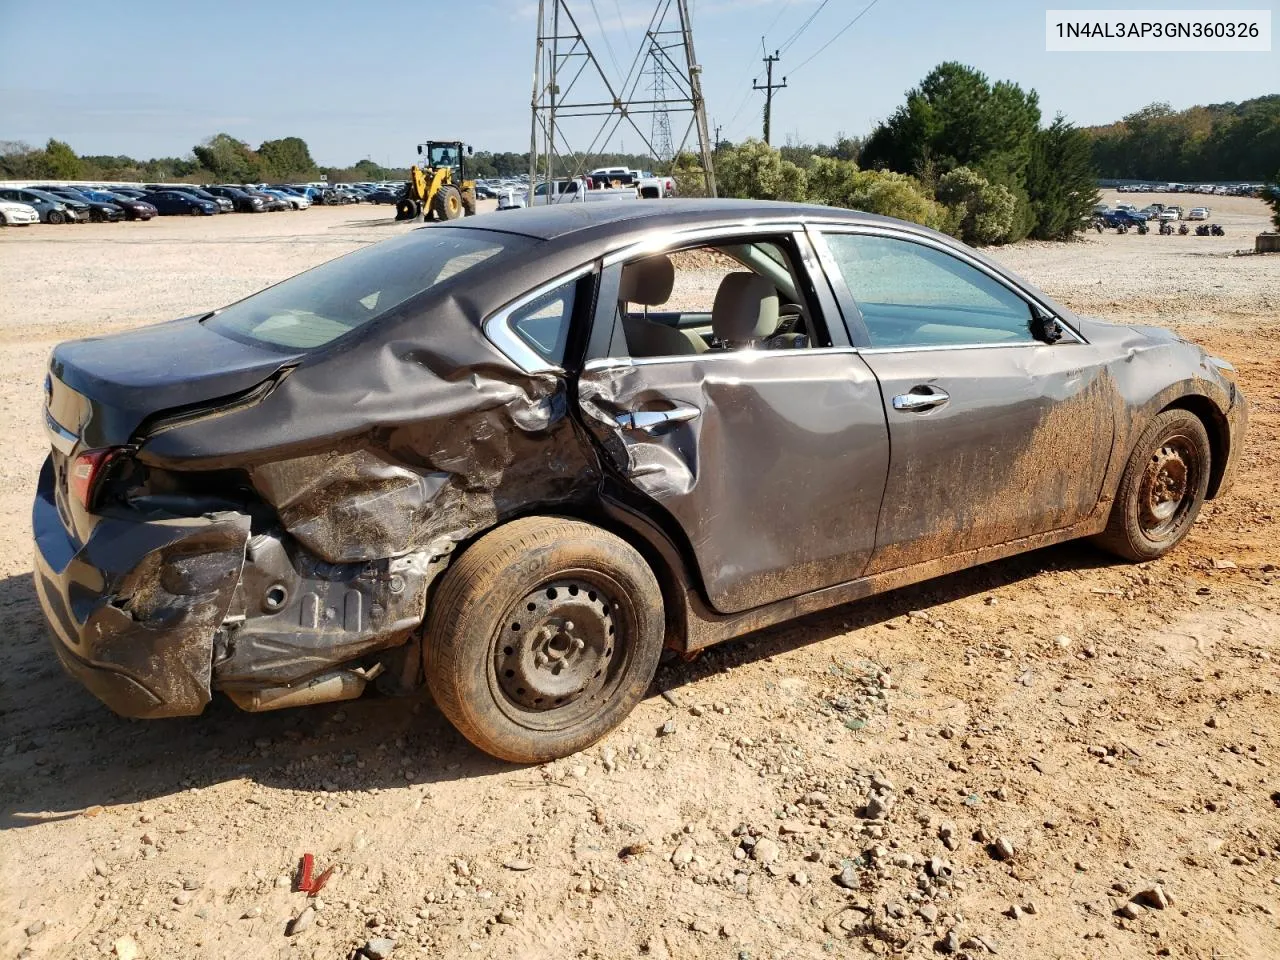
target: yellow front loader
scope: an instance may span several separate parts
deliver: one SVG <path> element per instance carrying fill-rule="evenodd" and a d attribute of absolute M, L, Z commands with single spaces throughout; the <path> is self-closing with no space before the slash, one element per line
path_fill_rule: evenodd
<path fill-rule="evenodd" d="M 413 166 L 403 195 L 397 204 L 396 221 L 420 219 L 452 220 L 464 215 L 474 215 L 476 211 L 475 181 L 466 177 L 463 142 L 458 141 L 448 142 L 431 141 L 418 145 L 418 151 L 427 161 L 423 167 Z M 473 152 L 470 147 L 465 147 L 465 156 Z"/>

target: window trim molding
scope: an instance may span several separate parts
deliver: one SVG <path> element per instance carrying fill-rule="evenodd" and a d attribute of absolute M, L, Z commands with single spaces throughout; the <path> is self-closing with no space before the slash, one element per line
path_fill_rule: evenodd
<path fill-rule="evenodd" d="M 657 229 L 636 240 L 631 241 L 606 253 L 602 264 L 606 268 L 630 259 L 647 256 L 689 243 L 724 237 L 744 237 L 762 234 L 791 234 L 805 231 L 805 224 L 792 216 L 775 220 L 755 220 L 722 224 L 712 227 L 702 227 Z"/>
<path fill-rule="evenodd" d="M 857 299 L 849 289 L 827 242 L 824 234 L 867 235 L 922 245 L 946 254 L 971 267 L 1003 286 L 1030 306 L 1036 306 L 1054 318 L 1073 341 L 1080 344 L 1088 344 L 1087 340 L 1056 310 L 1000 272 L 964 251 L 924 234 L 879 225 L 810 222 L 807 226 L 820 262 L 832 280 L 844 286 L 861 322 L 861 312 Z M 990 347 L 1024 345 L 1055 346 L 1036 340 L 1020 344 L 970 344 L 915 347 L 874 347 L 869 344 L 862 352 L 899 352 L 907 350 L 968 349 Z"/>
<path fill-rule="evenodd" d="M 511 321 L 514 313 L 557 288 L 566 284 L 580 280 L 595 270 L 597 261 L 593 260 L 552 279 L 517 298 L 493 313 L 483 321 L 482 328 L 487 340 L 509 360 L 526 373 L 532 374 L 547 373 L 565 373 L 564 365 L 548 362 L 532 348 L 516 331 Z"/>
<path fill-rule="evenodd" d="M 791 350 L 768 350 L 744 349 L 727 351 L 713 351 L 697 354 L 650 357 L 612 357 L 591 359 L 582 368 L 583 373 L 606 369 L 657 365 L 662 364 L 716 362 L 732 359 L 742 360 L 769 357 L 834 355 L 845 354 L 857 356 L 863 351 L 851 346 L 815 347 Z"/>

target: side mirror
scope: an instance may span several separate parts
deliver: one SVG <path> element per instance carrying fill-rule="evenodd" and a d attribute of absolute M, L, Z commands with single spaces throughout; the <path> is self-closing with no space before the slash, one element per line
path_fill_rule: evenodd
<path fill-rule="evenodd" d="M 418 155 L 422 155 L 423 151 L 423 147 L 420 143 L 418 146 L 417 144 L 417 151 Z"/>
<path fill-rule="evenodd" d="M 468 156 L 472 156 L 474 152 L 472 146 L 468 146 L 467 149 L 467 154 Z"/>
<path fill-rule="evenodd" d="M 1030 328 L 1033 336 L 1038 340 L 1047 344 L 1052 344 L 1061 340 L 1063 336 L 1063 330 L 1057 318 L 1033 305 Z"/>

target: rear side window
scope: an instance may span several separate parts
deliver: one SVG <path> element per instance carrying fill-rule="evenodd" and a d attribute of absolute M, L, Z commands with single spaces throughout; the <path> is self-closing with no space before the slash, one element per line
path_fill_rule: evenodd
<path fill-rule="evenodd" d="M 512 312 L 507 323 L 526 344 L 545 360 L 556 365 L 563 363 L 572 317 L 578 281 L 574 280 L 558 286 Z"/>
<path fill-rule="evenodd" d="M 826 240 L 838 268 L 863 317 L 872 347 L 933 347 L 1034 342 L 1030 328 L 1031 312 L 1028 303 L 1007 287 L 955 256 L 927 245 L 889 237 L 855 234 L 826 234 Z"/>
<path fill-rule="evenodd" d="M 331 261 L 227 307 L 205 321 L 209 327 L 234 338 L 298 349 L 317 348 L 367 323 L 420 293 L 462 274 L 519 244 L 530 242 L 515 236 L 473 230 L 424 228 L 398 238 L 388 240 Z"/>

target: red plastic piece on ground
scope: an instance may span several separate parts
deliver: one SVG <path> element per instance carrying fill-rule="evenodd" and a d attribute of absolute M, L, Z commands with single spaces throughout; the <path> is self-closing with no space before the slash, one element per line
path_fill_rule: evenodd
<path fill-rule="evenodd" d="M 314 858 L 312 854 L 308 853 L 303 855 L 300 877 L 298 883 L 298 891 L 311 893 L 313 887 L 313 883 L 312 874 L 314 866 Z"/>
<path fill-rule="evenodd" d="M 330 866 L 317 877 L 315 879 L 309 891 L 309 896 L 315 898 L 331 877 L 335 870 L 335 866 Z"/>

